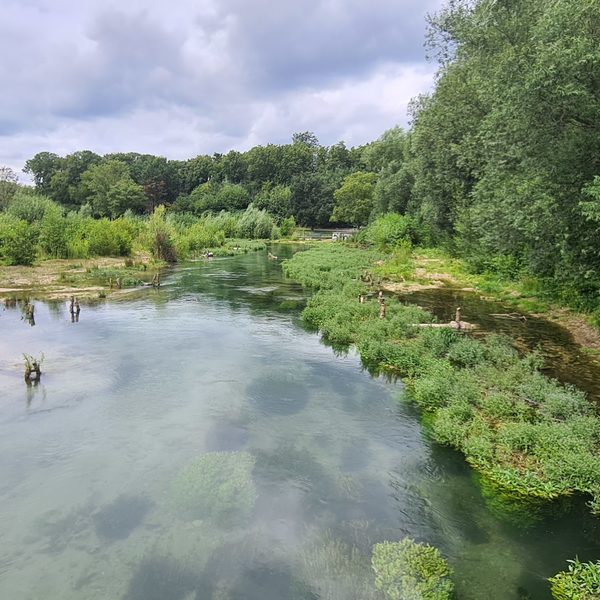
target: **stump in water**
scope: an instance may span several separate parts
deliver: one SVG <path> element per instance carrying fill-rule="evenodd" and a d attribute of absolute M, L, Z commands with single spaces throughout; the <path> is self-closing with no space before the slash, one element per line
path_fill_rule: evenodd
<path fill-rule="evenodd" d="M 80 305 L 77 298 L 71 295 L 70 304 L 70 308 L 69 308 L 71 316 L 71 322 L 78 322 L 79 320 L 80 309 Z"/>
<path fill-rule="evenodd" d="M 160 280 L 160 273 L 156 273 L 153 278 L 152 281 L 152 287 L 156 289 L 160 288 L 161 283 Z"/>
<path fill-rule="evenodd" d="M 25 362 L 25 367 L 24 378 L 27 385 L 29 386 L 38 384 L 41 378 L 42 371 L 41 370 L 41 365 L 44 358 L 43 353 L 38 360 L 31 355 L 23 354 Z"/>
<path fill-rule="evenodd" d="M 35 326 L 35 320 L 34 316 L 35 310 L 35 305 L 31 303 L 27 300 L 24 306 L 24 313 L 23 317 L 31 326 Z"/>
<path fill-rule="evenodd" d="M 386 307 L 385 302 L 382 298 L 380 301 L 380 311 L 379 318 L 381 319 L 385 319 L 386 313 Z"/>
<path fill-rule="evenodd" d="M 271 260 L 278 260 L 278 257 L 274 255 L 270 252 L 268 252 L 268 258 Z"/>

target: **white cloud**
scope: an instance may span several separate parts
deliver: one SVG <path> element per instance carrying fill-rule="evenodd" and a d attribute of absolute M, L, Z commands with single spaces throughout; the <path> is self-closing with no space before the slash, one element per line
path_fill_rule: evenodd
<path fill-rule="evenodd" d="M 26 159 L 43 150 L 64 154 L 85 148 L 101 153 L 116 151 L 140 151 L 180 158 L 267 143 L 288 141 L 293 131 L 312 130 L 327 145 L 343 138 L 350 145 L 367 142 L 395 124 L 405 124 L 407 100 L 431 86 L 433 66 L 423 63 L 422 37 L 425 10 L 435 8 L 441 0 L 381 0 L 374 5 L 357 0 L 309 0 L 305 3 L 261 0 L 182 0 L 167 6 L 160 0 L 101 1 L 49 0 L 5 0 L 0 30 L 0 81 L 4 82 L 0 102 L 0 163 L 20 169 Z"/>

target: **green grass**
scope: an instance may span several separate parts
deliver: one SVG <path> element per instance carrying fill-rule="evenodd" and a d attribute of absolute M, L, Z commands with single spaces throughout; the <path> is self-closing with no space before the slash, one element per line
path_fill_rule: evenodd
<path fill-rule="evenodd" d="M 559 573 L 550 579 L 552 595 L 555 600 L 593 600 L 600 597 L 600 561 L 595 562 L 581 562 L 577 559 L 569 561 L 568 569 Z"/>
<path fill-rule="evenodd" d="M 462 452 L 489 486 L 518 503 L 546 501 L 578 493 L 590 495 L 594 512 L 600 512 L 600 420 L 582 392 L 545 377 L 540 371 L 541 361 L 535 353 L 521 358 L 508 340 L 493 336 L 477 341 L 450 329 L 418 328 L 415 324 L 432 322 L 432 316 L 423 310 L 388 300 L 386 319 L 379 319 L 379 304 L 373 296 L 364 304 L 358 303 L 358 295 L 369 291 L 364 275 L 381 259 L 377 253 L 341 244 L 320 246 L 295 255 L 282 266 L 288 276 L 315 290 L 303 314 L 305 320 L 333 344 L 356 345 L 365 366 L 374 371 L 387 371 L 404 377 L 410 397 L 420 408 L 433 438 Z"/>

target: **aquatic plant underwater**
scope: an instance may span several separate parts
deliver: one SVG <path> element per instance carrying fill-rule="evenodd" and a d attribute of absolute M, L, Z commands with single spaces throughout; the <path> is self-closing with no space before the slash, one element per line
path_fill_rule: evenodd
<path fill-rule="evenodd" d="M 209 518 L 222 525 L 229 525 L 248 516 L 253 509 L 256 498 L 256 491 L 252 476 L 255 460 L 253 456 L 245 452 L 212 452 L 199 457 L 183 467 L 173 483 L 173 498 L 175 506 L 187 517 L 193 520 Z"/>

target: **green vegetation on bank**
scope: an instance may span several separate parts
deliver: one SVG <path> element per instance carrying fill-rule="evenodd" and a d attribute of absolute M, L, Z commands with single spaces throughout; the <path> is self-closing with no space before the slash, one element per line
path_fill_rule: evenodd
<path fill-rule="evenodd" d="M 555 600 L 594 600 L 600 597 L 600 561 L 592 562 L 581 562 L 577 559 L 569 561 L 568 569 L 559 573 L 550 579 L 552 595 Z"/>
<path fill-rule="evenodd" d="M 91 217 L 86 207 L 68 212 L 54 201 L 34 193 L 22 191 L 9 201 L 4 211 L 0 213 L 0 261 L 9 265 L 31 265 L 39 259 L 86 259 L 92 257 L 126 257 L 136 253 L 148 254 L 157 260 L 168 262 L 199 257 L 210 250 L 214 254 L 227 255 L 265 248 L 265 243 L 257 240 L 279 238 L 280 231 L 271 215 L 250 205 L 242 211 L 207 214 L 199 217 L 191 214 L 168 213 L 163 205 L 159 206 L 147 217 L 127 213 L 115 219 Z M 286 234 L 293 234 L 296 224 L 287 222 Z"/>
<path fill-rule="evenodd" d="M 481 342 L 450 329 L 417 326 L 432 321 L 431 315 L 416 307 L 388 301 L 385 319 L 379 319 L 379 305 L 369 284 L 369 273 L 383 257 L 380 253 L 343 244 L 330 244 L 298 253 L 284 264 L 284 271 L 291 278 L 316 290 L 303 314 L 307 323 L 319 330 L 329 342 L 342 345 L 355 344 L 367 368 L 394 373 L 405 378 L 409 396 L 422 410 L 424 421 L 435 440 L 460 450 L 489 486 L 509 502 L 525 505 L 580 493 L 589 495 L 594 513 L 600 511 L 600 420 L 584 394 L 573 388 L 563 386 L 540 373 L 541 361 L 535 353 L 521 358 L 507 340 L 491 336 Z M 367 295 L 367 303 L 358 302 L 359 293 Z"/>

